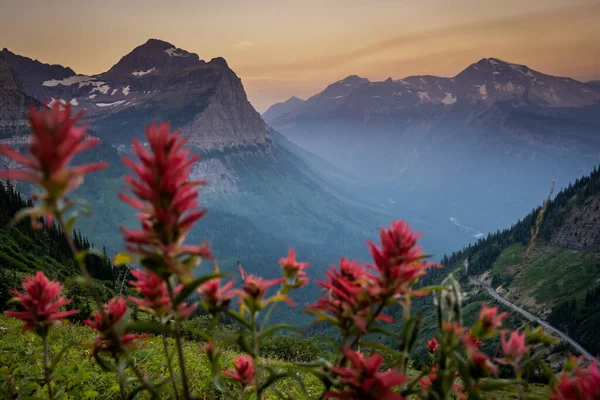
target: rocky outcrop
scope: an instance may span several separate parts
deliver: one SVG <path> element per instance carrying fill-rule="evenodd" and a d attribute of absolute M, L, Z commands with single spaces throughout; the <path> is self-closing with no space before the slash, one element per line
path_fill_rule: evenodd
<path fill-rule="evenodd" d="M 574 205 L 568 213 L 563 223 L 552 236 L 551 241 L 553 245 L 576 250 L 600 250 L 600 197 L 592 197 L 587 199 L 581 204 Z"/>
<path fill-rule="evenodd" d="M 248 101 L 240 79 L 236 76 L 234 72 L 227 68 L 223 72 L 214 94 L 211 98 L 208 107 L 188 124 L 182 128 L 182 133 L 189 137 L 190 142 L 206 150 L 236 146 L 263 143 L 271 140 L 266 125 L 260 116 Z"/>

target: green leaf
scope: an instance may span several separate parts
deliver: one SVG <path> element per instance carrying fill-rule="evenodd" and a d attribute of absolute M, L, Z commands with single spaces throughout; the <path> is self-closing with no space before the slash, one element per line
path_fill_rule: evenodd
<path fill-rule="evenodd" d="M 251 355 L 254 357 L 256 356 L 247 339 L 249 339 L 245 336 L 246 335 L 240 334 L 237 339 L 237 343 L 240 347 L 242 351 Z"/>
<path fill-rule="evenodd" d="M 173 332 L 171 326 L 166 325 L 155 322 L 149 321 L 148 320 L 144 321 L 140 320 L 135 322 L 129 323 L 126 327 L 126 331 L 133 332 L 147 333 L 162 334 L 172 334 Z"/>
<path fill-rule="evenodd" d="M 113 260 L 113 264 L 116 265 L 123 265 L 128 264 L 132 262 L 132 258 L 129 254 L 120 252 L 116 254 Z"/>
<path fill-rule="evenodd" d="M 226 310 L 226 314 L 234 319 L 244 326 L 249 329 L 251 328 L 251 324 L 242 317 L 242 316 L 235 312 L 231 310 Z"/>
<path fill-rule="evenodd" d="M 288 324 L 278 324 L 269 327 L 262 331 L 260 335 L 262 337 L 266 337 L 271 335 L 275 332 L 279 330 L 291 330 L 300 333 L 303 331 L 298 328 Z"/>
<path fill-rule="evenodd" d="M 218 273 L 214 273 L 212 274 L 208 274 L 196 279 L 185 285 L 177 295 L 174 302 L 174 307 L 178 305 L 184 301 L 197 287 L 206 282 L 212 279 L 220 278 L 226 275 Z"/>

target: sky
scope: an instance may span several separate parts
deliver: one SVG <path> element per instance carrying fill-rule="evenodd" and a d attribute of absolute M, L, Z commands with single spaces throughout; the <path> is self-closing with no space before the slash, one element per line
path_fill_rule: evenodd
<path fill-rule="evenodd" d="M 583 80 L 600 79 L 600 0 L 307 0 L 299 1 L 277 0 L 103 0 L 0 0 L 0 47 L 48 63 L 55 63 L 70 67 L 80 74 L 94 74 L 106 71 L 123 56 L 150 38 L 162 39 L 178 47 L 197 54 L 204 60 L 222 56 L 241 79 L 253 105 L 260 113 L 273 103 L 295 96 L 306 98 L 318 92 L 331 83 L 355 74 L 374 80 L 398 79 L 411 75 L 453 76 L 482 57 L 494 57 L 528 66 L 541 72 Z"/>

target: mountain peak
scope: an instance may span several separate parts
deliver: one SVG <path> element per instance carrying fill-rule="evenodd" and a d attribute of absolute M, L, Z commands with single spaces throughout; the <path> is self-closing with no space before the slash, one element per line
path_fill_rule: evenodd
<path fill-rule="evenodd" d="M 151 38 L 145 43 L 135 48 L 125 56 L 107 72 L 101 75 L 104 78 L 125 78 L 129 79 L 132 75 L 136 77 L 152 76 L 158 73 L 166 73 L 179 71 L 184 68 L 205 63 L 199 59 L 198 55 L 176 47 L 170 43 L 157 39 Z"/>
<path fill-rule="evenodd" d="M 337 82 L 340 83 L 350 84 L 361 83 L 366 83 L 370 81 L 366 78 L 363 78 L 357 75 L 350 75 L 340 81 Z"/>
<path fill-rule="evenodd" d="M 137 47 L 141 47 L 146 46 L 153 47 L 157 47 L 168 48 L 175 47 L 170 43 L 159 39 L 151 38 L 143 45 Z"/>

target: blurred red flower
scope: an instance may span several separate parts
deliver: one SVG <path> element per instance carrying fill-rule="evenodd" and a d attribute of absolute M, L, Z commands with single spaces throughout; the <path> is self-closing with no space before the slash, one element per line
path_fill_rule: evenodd
<path fill-rule="evenodd" d="M 253 385 L 255 382 L 255 372 L 253 360 L 251 356 L 247 355 L 241 355 L 234 360 L 234 369 L 227 370 L 222 373 L 237 381 L 244 386 Z"/>
<path fill-rule="evenodd" d="M 72 301 L 66 299 L 61 295 L 62 285 L 56 281 L 51 281 L 45 276 L 43 272 L 38 271 L 34 277 L 26 277 L 22 285 L 25 292 L 12 291 L 19 300 L 25 311 L 7 311 L 7 315 L 20 319 L 26 323 L 23 328 L 23 332 L 33 329 L 37 333 L 43 336 L 47 334 L 49 328 L 54 325 L 58 325 L 62 319 L 78 313 L 78 310 L 60 311 L 60 307 L 70 303 Z"/>

